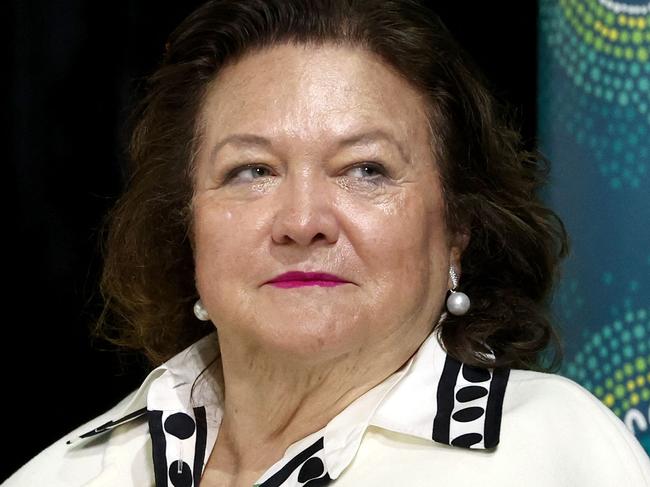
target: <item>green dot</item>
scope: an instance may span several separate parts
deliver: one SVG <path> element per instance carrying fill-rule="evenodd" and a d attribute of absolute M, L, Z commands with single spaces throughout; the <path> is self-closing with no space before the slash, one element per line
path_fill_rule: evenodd
<path fill-rule="evenodd" d="M 632 41 L 636 44 L 640 44 L 643 40 L 643 35 L 641 31 L 637 30 L 635 30 L 632 34 Z M 623 40 L 622 36 L 621 39 Z M 628 41 L 623 41 L 626 42 Z"/>
<path fill-rule="evenodd" d="M 619 384 L 615 386 L 614 391 L 614 395 L 618 398 L 620 399 L 624 397 L 625 395 L 625 388 L 623 385 Z"/>
<path fill-rule="evenodd" d="M 648 59 L 648 50 L 642 47 L 637 50 L 637 58 L 640 62 L 645 63 Z"/>
<path fill-rule="evenodd" d="M 635 361 L 635 367 L 637 371 L 642 372 L 646 370 L 646 362 L 644 358 L 642 357 L 638 357 Z"/>
<path fill-rule="evenodd" d="M 601 72 L 599 68 L 597 67 L 593 67 L 590 72 L 590 77 L 595 81 L 599 81 L 601 78 Z"/>
<path fill-rule="evenodd" d="M 633 375 L 634 373 L 634 369 L 632 365 L 628 363 L 629 364 L 625 364 L 624 369 L 625 375 L 628 376 L 628 377 Z"/>

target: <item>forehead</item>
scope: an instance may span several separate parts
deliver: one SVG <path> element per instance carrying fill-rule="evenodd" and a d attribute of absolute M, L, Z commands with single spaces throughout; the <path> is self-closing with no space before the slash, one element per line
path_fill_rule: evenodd
<path fill-rule="evenodd" d="M 208 89 L 200 117 L 207 128 L 208 138 L 216 132 L 222 134 L 246 131 L 266 136 L 287 136 L 312 140 L 317 135 L 321 138 L 325 133 L 340 137 L 352 131 L 373 127 L 389 130 L 399 139 L 411 142 L 428 140 L 425 96 L 404 79 L 390 66 L 373 53 L 360 48 L 326 44 L 318 47 L 292 44 L 282 44 L 246 55 L 238 61 L 223 68 Z"/>

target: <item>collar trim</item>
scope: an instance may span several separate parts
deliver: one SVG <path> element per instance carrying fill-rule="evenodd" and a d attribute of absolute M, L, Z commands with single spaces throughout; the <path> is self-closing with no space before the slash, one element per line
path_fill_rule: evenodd
<path fill-rule="evenodd" d="M 439 341 L 439 334 L 434 332 L 423 343 L 417 352 L 400 370 L 356 400 L 322 429 L 295 443 L 288 448 L 283 459 L 269 469 L 257 485 L 264 487 L 282 486 L 289 477 L 323 486 L 331 479 L 336 479 L 348 465 L 356 453 L 366 429 L 370 425 L 452 446 L 473 449 L 488 449 L 496 447 L 499 441 L 503 400 L 509 376 L 509 369 L 484 369 L 464 364 L 446 354 Z M 147 414 L 155 452 L 165 434 L 166 420 L 181 412 L 188 413 L 203 438 L 194 456 L 186 447 L 187 454 L 177 456 L 182 467 L 181 456 L 194 467 L 194 475 L 200 474 L 209 453 L 209 447 L 217 434 L 205 426 L 205 420 L 206 408 L 219 419 L 221 391 L 216 391 L 217 400 L 208 394 L 201 394 L 196 408 L 188 405 L 189 386 L 218 351 L 217 335 L 214 331 L 152 371 L 125 406 L 116 410 L 118 419 L 106 422 L 67 443 L 86 444 L 86 440 Z M 161 450 L 157 458 L 166 456 Z M 160 477 L 166 478 L 161 469 Z"/>
<path fill-rule="evenodd" d="M 493 449 L 499 442 L 499 438 L 503 401 L 509 373 L 509 369 L 484 369 L 464 364 L 447 355 L 444 368 L 438 384 L 437 395 L 438 408 L 433 422 L 432 439 L 437 442 L 460 447 L 476 449 Z"/>

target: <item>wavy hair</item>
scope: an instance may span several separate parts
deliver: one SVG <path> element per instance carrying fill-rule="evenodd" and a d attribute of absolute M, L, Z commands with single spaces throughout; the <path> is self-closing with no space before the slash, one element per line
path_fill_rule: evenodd
<path fill-rule="evenodd" d="M 489 91 L 477 67 L 453 39 L 436 14 L 421 2 L 408 0 L 212 0 L 195 9 L 171 34 L 160 66 L 148 79 L 145 95 L 133 114 L 134 123 L 129 146 L 130 174 L 125 190 L 106 218 L 102 242 L 104 264 L 100 287 L 105 305 L 92 333 L 121 347 L 142 352 L 154 367 L 213 330 L 213 324 L 197 320 L 190 310 L 198 296 L 194 282 L 191 203 L 195 154 L 202 135 L 199 114 L 209 85 L 227 63 L 233 63 L 246 54 L 284 42 L 315 46 L 330 43 L 366 49 L 376 54 L 427 97 L 432 150 L 439 165 L 445 201 L 445 216 L 449 231 L 469 231 L 470 242 L 462 257 L 461 289 L 471 297 L 472 307 L 465 316 L 449 316 L 440 323 L 442 341 L 448 353 L 461 361 L 479 366 L 541 369 L 549 346 L 555 351 L 552 367 L 559 365 L 562 353 L 558 335 L 549 319 L 548 302 L 560 261 L 568 251 L 567 235 L 560 219 L 539 200 L 538 192 L 546 180 L 548 166 L 541 155 L 526 150 L 508 115 Z M 484 355 L 494 351 L 494 359 Z"/>

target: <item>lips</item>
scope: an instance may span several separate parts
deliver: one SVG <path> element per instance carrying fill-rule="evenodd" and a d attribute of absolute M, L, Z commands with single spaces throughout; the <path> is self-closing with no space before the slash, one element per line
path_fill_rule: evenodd
<path fill-rule="evenodd" d="M 303 282 L 306 284 L 311 281 L 318 282 L 346 283 L 347 281 L 335 275 L 321 272 L 306 272 L 292 271 L 280 275 L 267 282 L 270 283 Z"/>

